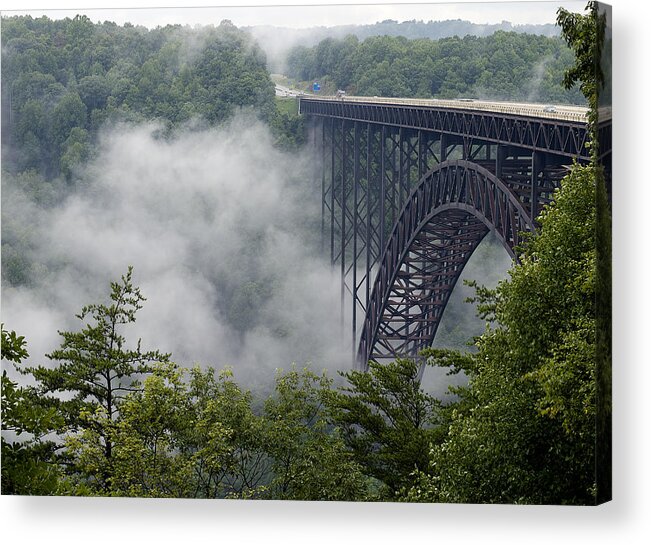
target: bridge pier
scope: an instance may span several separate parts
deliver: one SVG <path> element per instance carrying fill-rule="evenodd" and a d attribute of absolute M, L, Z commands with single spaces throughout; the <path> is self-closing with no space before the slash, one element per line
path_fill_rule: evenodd
<path fill-rule="evenodd" d="M 540 182 L 539 178 L 542 174 L 545 163 L 545 157 L 541 152 L 534 150 L 531 155 L 531 174 L 529 183 L 530 185 L 530 197 L 529 199 L 530 211 L 532 218 L 536 218 L 538 216 L 539 208 L 539 196 Z"/>

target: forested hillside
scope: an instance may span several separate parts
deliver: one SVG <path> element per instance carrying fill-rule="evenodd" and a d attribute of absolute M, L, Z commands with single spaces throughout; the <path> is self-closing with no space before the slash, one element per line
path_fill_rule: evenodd
<path fill-rule="evenodd" d="M 349 35 L 355 36 L 361 40 L 375 36 L 401 36 L 411 39 L 420 39 L 424 38 L 435 40 L 457 36 L 488 36 L 498 31 L 513 32 L 547 36 L 557 36 L 561 33 L 555 24 L 527 24 L 515 25 L 507 21 L 490 24 L 479 24 L 460 19 L 439 21 L 435 20 L 424 21 L 420 20 L 399 21 L 391 19 L 387 19 L 376 23 L 364 25 L 338 25 L 327 27 L 323 26 L 304 28 L 297 28 L 270 26 L 257 26 L 244 28 L 259 40 L 277 41 L 278 35 L 282 35 L 287 42 L 310 47 L 327 38 L 339 39 Z"/>
<path fill-rule="evenodd" d="M 104 123 L 161 120 L 170 128 L 192 120 L 214 125 L 226 119 L 238 108 L 252 108 L 266 121 L 275 122 L 274 86 L 267 71 L 265 55 L 249 35 L 224 20 L 219 26 L 193 30 L 176 25 L 150 30 L 128 24 L 120 26 L 110 22 L 95 24 L 84 15 L 73 19 L 51 20 L 45 17 L 34 19 L 30 16 L 2 18 L 2 148 L 3 168 L 12 174 L 33 168 L 47 180 L 61 175 L 69 181 L 76 165 L 85 160 L 92 151 L 97 132 Z"/>
<path fill-rule="evenodd" d="M 524 33 L 547 36 L 559 36 L 558 26 L 551 24 L 532 24 L 515 25 L 507 21 L 491 24 L 479 24 L 464 20 L 418 20 L 400 21 L 387 19 L 376 23 L 364 25 L 342 25 L 301 28 L 294 28 L 262 25 L 244 28 L 258 41 L 268 54 L 271 68 L 273 72 L 284 72 L 286 55 L 291 48 L 297 46 L 312 47 L 327 39 L 342 39 L 348 36 L 354 36 L 360 40 L 377 36 L 400 36 L 410 39 L 425 39 L 436 40 L 444 38 L 471 36 L 488 36 L 499 31 Z"/>
<path fill-rule="evenodd" d="M 562 85 L 563 72 L 573 64 L 573 55 L 561 39 L 513 32 L 499 31 L 487 37 L 457 36 L 437 40 L 384 36 L 370 37 L 362 41 L 353 35 L 339 40 L 328 38 L 311 48 L 299 46 L 290 51 L 287 62 L 288 75 L 298 80 L 320 80 L 323 90 L 342 89 L 356 95 L 437 98 L 455 98 L 460 97 L 537 102 L 585 104 L 585 99 L 577 89 L 565 89 Z"/>
<path fill-rule="evenodd" d="M 162 136 L 172 136 L 177 129 L 197 130 L 218 125 L 240 110 L 248 110 L 272 128 L 277 146 L 295 150 L 304 140 L 303 121 L 295 113 L 277 108 L 273 84 L 267 71 L 265 55 L 249 35 L 225 20 L 217 27 L 192 29 L 178 25 L 150 30 L 128 24 L 121 26 L 111 22 L 95 24 L 86 16 L 58 20 L 17 16 L 2 18 L 2 184 L 8 200 L 13 187 L 19 188 L 21 197 L 40 207 L 52 207 L 74 191 L 81 178 L 81 169 L 96 153 L 100 131 L 120 124 L 135 125 L 145 122 L 159 122 Z M 11 285 L 23 285 L 42 273 L 43 266 L 30 261 L 26 251 L 32 242 L 33 225 L 9 214 L 2 214 L 2 282 Z"/>

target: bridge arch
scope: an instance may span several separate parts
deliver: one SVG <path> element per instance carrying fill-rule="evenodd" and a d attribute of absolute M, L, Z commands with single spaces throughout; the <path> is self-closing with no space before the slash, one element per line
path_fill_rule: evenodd
<path fill-rule="evenodd" d="M 515 247 L 520 243 L 520 232 L 533 230 L 533 223 L 529 212 L 508 186 L 487 169 L 469 160 L 448 160 L 438 164 L 421 178 L 404 205 L 383 251 L 366 310 L 357 353 L 358 366 L 363 370 L 367 369 L 369 360 L 395 359 L 402 356 L 413 357 L 421 350 L 431 345 L 450 295 L 469 258 L 489 231 L 494 232 L 511 257 L 515 257 Z"/>

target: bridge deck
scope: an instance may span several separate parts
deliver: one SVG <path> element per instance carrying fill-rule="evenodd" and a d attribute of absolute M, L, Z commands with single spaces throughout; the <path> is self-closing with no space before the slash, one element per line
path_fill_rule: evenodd
<path fill-rule="evenodd" d="M 587 121 L 588 108 L 579 106 L 510 102 L 477 100 L 473 99 L 426 99 L 382 97 L 347 96 L 340 97 L 330 96 L 304 96 L 300 100 L 318 100 L 372 104 L 424 107 L 428 108 L 461 110 L 474 112 L 479 111 L 556 120 L 583 123 Z"/>
<path fill-rule="evenodd" d="M 299 98 L 299 110 L 301 114 L 380 125 L 448 134 L 455 137 L 518 147 L 554 155 L 589 160 L 589 151 L 586 146 L 588 138 L 586 108 L 578 106 L 550 106 L 552 105 L 466 100 L 415 99 L 346 96 L 342 97 L 304 95 Z M 601 157 L 605 158 L 611 151 L 611 126 L 610 109 L 602 109 L 600 113 L 599 137 Z"/>

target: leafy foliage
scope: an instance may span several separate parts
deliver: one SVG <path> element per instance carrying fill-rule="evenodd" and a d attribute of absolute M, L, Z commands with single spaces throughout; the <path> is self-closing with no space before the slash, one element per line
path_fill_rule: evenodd
<path fill-rule="evenodd" d="M 340 428 L 344 440 L 365 473 L 381 482 L 385 488 L 381 493 L 386 497 L 390 497 L 409 482 L 411 474 L 416 470 L 425 470 L 428 462 L 427 454 L 430 443 L 438 441 L 440 417 L 438 411 L 439 403 L 432 397 L 421 390 L 419 382 L 419 364 L 410 360 L 399 359 L 384 365 L 371 361 L 368 372 L 352 371 L 341 374 L 347 379 L 349 385 L 332 392 L 329 398 L 329 404 L 332 420 Z"/>
<path fill-rule="evenodd" d="M 510 279 L 499 284 L 493 294 L 481 292 L 483 300 L 491 299 L 495 322 L 477 342 L 478 353 L 453 356 L 444 352 L 428 352 L 434 363 L 448 367 L 451 357 L 469 377 L 468 387 L 457 389 L 458 400 L 450 407 L 451 421 L 445 440 L 432 448 L 429 472 L 406 496 L 412 500 L 485 503 L 561 503 L 584 504 L 594 502 L 595 424 L 595 188 L 593 167 L 576 165 L 556 192 L 554 202 L 539 215 L 540 233 L 529 240 L 520 258 L 520 264 L 511 270 Z"/>
<path fill-rule="evenodd" d="M 59 468 L 53 463 L 57 446 L 53 441 L 45 439 L 48 435 L 62 426 L 63 420 L 60 414 L 53 408 L 43 405 L 33 388 L 21 386 L 10 378 L 5 368 L 2 373 L 1 383 L 2 397 L 1 403 L 2 413 L 2 494 L 50 495 L 61 491 Z M 3 324 L 2 331 L 2 358 L 18 367 L 28 356 L 25 339 L 12 331 L 6 331 Z"/>
<path fill-rule="evenodd" d="M 252 394 L 239 388 L 230 370 L 185 370 L 157 351 L 143 352 L 138 341 L 136 349 L 128 349 L 121 329 L 133 323 L 144 299 L 132 282 L 132 269 L 118 282 L 111 283 L 111 305 L 98 304 L 85 306 L 78 318 L 91 320 L 81 332 L 63 332 L 62 347 L 48 356 L 59 364 L 55 368 L 30 367 L 18 370 L 36 381 L 37 387 L 21 388 L 2 374 L 3 432 L 32 435 L 26 440 L 11 442 L 3 439 L 3 492 L 11 494 L 59 494 L 194 498 L 249 498 L 317 500 L 358 500 L 368 498 L 368 480 L 336 431 L 328 424 L 325 403 L 331 392 L 331 380 L 306 369 L 277 373 L 275 392 L 264 403 L 261 411 L 254 411 Z M 3 330 L 3 357 L 18 364 L 27 356 L 23 338 Z M 53 435 L 53 441 L 43 441 L 45 434 Z"/>
<path fill-rule="evenodd" d="M 104 124 L 119 121 L 134 122 L 157 119 L 170 127 L 182 125 L 192 119 L 201 119 L 207 125 L 219 124 L 240 108 L 253 108 L 264 120 L 273 121 L 278 115 L 274 101 L 274 86 L 267 73 L 265 56 L 251 37 L 227 21 L 203 30 L 192 30 L 176 25 L 149 30 L 128 24 L 121 27 L 111 22 L 94 24 L 85 16 L 78 15 L 72 19 L 53 20 L 28 16 L 3 17 L 2 110 L 3 128 L 3 167 L 14 174 L 33 168 L 49 179 L 62 175 L 71 183 L 75 182 L 73 168 L 91 154 L 98 131 Z"/>
<path fill-rule="evenodd" d="M 558 9 L 557 22 L 562 29 L 562 36 L 574 53 L 575 57 L 575 63 L 565 71 L 563 78 L 563 84 L 568 90 L 578 83 L 582 94 L 587 98 L 589 107 L 589 128 L 591 132 L 591 155 L 594 162 L 598 161 L 598 148 L 597 129 L 599 98 L 605 83 L 605 78 L 602 65 L 602 55 L 605 38 L 605 15 L 599 15 L 598 2 L 589 1 L 586 7 L 587 14 L 583 15 L 567 11 L 563 8 Z"/>
<path fill-rule="evenodd" d="M 323 500 L 364 500 L 367 482 L 350 452 L 346 448 L 339 434 L 329 429 L 325 407 L 328 397 L 331 393 L 331 381 L 324 374 L 319 376 L 306 369 L 300 370 L 293 368 L 289 372 L 279 373 L 276 379 L 275 394 L 265 402 L 264 414 L 266 422 L 266 441 L 268 453 L 273 459 L 272 469 L 273 477 L 269 485 L 267 497 L 275 499 Z"/>
<path fill-rule="evenodd" d="M 297 46 L 288 54 L 288 76 L 305 81 L 320 80 L 325 93 L 344 88 L 350 95 L 453 98 L 461 97 L 553 102 L 558 103 L 583 103 L 580 92 L 564 89 L 560 84 L 563 71 L 572 66 L 572 52 L 562 44 L 562 39 L 500 30 L 489 36 L 480 38 L 468 35 L 461 38 L 457 36 L 436 40 L 386 36 L 371 36 L 360 42 L 355 36 L 349 36 L 341 40 L 326 38 L 314 47 Z"/>
<path fill-rule="evenodd" d="M 193 30 L 177 25 L 149 30 L 128 24 L 120 26 L 110 22 L 94 24 L 85 16 L 56 20 L 26 16 L 2 17 L 2 191 L 15 189 L 23 193 L 39 207 L 53 207 L 87 180 L 82 177 L 84 165 L 96 155 L 100 130 L 122 123 L 156 121 L 164 127 L 162 135 L 168 138 L 181 129 L 213 126 L 223 122 L 240 110 L 252 110 L 271 127 L 277 146 L 287 150 L 296 150 L 306 142 L 306 129 L 302 117 L 277 105 L 264 54 L 250 36 L 224 20 L 219 26 Z M 2 280 L 13 286 L 29 285 L 39 273 L 38 264 L 29 259 L 30 232 L 24 233 L 22 224 L 3 214 L 2 263 Z"/>
<path fill-rule="evenodd" d="M 575 53 L 577 63 L 565 74 L 564 85 L 568 88 L 580 82 L 580 89 L 588 100 L 591 162 L 595 170 L 596 195 L 595 200 L 597 218 L 595 231 L 596 253 L 596 286 L 595 290 L 596 320 L 596 372 L 595 383 L 597 404 L 596 411 L 597 479 L 596 493 L 598 502 L 610 500 L 612 496 L 612 317 L 612 280 L 611 215 L 606 176 L 601 163 L 598 128 L 602 106 L 610 106 L 612 102 L 612 92 L 611 39 L 607 32 L 607 20 L 603 5 L 591 1 L 587 3 L 585 15 L 571 13 L 561 8 L 558 12 L 557 23 L 562 27 L 562 36 Z"/>
<path fill-rule="evenodd" d="M 69 431 L 84 430 L 99 437 L 104 465 L 93 469 L 98 472 L 99 485 L 107 489 L 110 485 L 114 424 L 125 395 L 141 388 L 139 377 L 152 371 L 154 362 L 165 362 L 169 360 L 169 355 L 154 351 L 142 352 L 139 339 L 136 348 L 126 348 L 126 339 L 120 331 L 123 327 L 134 322 L 136 313 L 145 299 L 132 282 L 132 267 L 120 281 L 111 283 L 110 304 L 92 304 L 84 307 L 77 317 L 88 324 L 79 332 L 58 332 L 63 338 L 61 348 L 46 356 L 58 365 L 54 367 L 38 366 L 25 369 L 37 382 L 37 391 L 62 413 Z M 53 394 L 63 394 L 66 398 L 48 397 Z"/>

